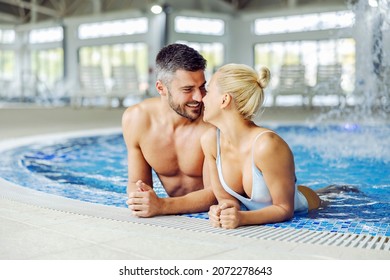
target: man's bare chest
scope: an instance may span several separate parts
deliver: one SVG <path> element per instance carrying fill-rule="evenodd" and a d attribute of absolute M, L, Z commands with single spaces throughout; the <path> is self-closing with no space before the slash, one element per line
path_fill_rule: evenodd
<path fill-rule="evenodd" d="M 200 146 L 200 142 L 193 139 L 177 138 L 170 138 L 156 137 L 155 141 L 144 141 L 141 145 L 141 149 L 145 159 L 152 168 L 160 175 L 169 177 L 181 175 L 192 176 L 201 176 L 204 156 Z"/>

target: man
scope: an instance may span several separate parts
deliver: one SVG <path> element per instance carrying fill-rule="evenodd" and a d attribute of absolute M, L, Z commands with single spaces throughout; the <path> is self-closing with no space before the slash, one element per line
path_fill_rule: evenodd
<path fill-rule="evenodd" d="M 206 95 L 204 70 L 206 66 L 206 61 L 197 51 L 183 44 L 173 44 L 165 47 L 159 52 L 156 58 L 156 68 L 157 76 L 156 89 L 161 97 L 151 98 L 128 108 L 123 115 L 122 122 L 123 135 L 126 143 L 128 155 L 128 199 L 127 204 L 133 215 L 140 217 L 149 217 L 160 215 L 199 212 L 208 211 L 209 207 L 216 201 L 208 182 L 208 173 L 200 143 L 200 136 L 211 126 L 203 122 L 203 107 L 202 98 Z M 169 197 L 160 199 L 153 190 L 152 169 L 156 172 Z"/>

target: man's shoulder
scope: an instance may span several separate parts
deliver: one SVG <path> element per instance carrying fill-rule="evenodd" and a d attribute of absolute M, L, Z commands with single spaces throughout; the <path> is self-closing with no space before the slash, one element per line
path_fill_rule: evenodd
<path fill-rule="evenodd" d="M 131 106 L 127 108 L 123 114 L 122 121 L 125 122 L 134 122 L 138 123 L 140 122 L 144 122 L 150 119 L 154 111 L 155 112 L 156 112 L 158 104 L 159 99 L 157 98 L 149 98 L 141 102 Z"/>

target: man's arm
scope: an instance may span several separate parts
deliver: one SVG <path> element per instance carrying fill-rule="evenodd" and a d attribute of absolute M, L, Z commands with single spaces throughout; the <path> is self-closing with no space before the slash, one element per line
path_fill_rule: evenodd
<path fill-rule="evenodd" d="M 133 215 L 140 217 L 150 217 L 158 215 L 163 215 L 178 214 L 204 212 L 208 211 L 210 206 L 216 203 L 216 199 L 208 181 L 209 180 L 207 164 L 203 162 L 203 179 L 205 188 L 200 190 L 189 193 L 183 196 L 178 197 L 158 198 L 152 188 L 140 180 L 136 184 L 138 191 L 129 193 L 129 198 L 128 203 L 129 207 L 132 211 Z"/>
<path fill-rule="evenodd" d="M 211 187 L 210 180 L 208 165 L 205 158 L 202 169 L 203 184 L 204 188 L 200 190 L 192 192 L 180 197 L 175 197 L 165 198 L 165 207 L 164 208 L 165 214 L 177 214 L 192 213 L 203 212 L 208 211 L 210 206 L 216 203 L 216 199 Z"/>
<path fill-rule="evenodd" d="M 192 213 L 208 211 L 210 206 L 216 203 L 216 200 L 213 192 L 211 188 L 208 165 L 206 161 L 204 160 L 202 168 L 202 176 L 204 189 L 203 189 L 189 193 L 183 196 L 177 197 L 159 198 L 154 191 L 152 187 L 152 183 L 148 183 L 134 178 L 136 182 L 132 182 L 129 189 L 132 187 L 135 191 L 129 192 L 129 199 L 127 203 L 132 211 L 133 215 L 141 217 L 150 217 L 158 215 L 164 215 L 177 214 Z M 132 149 L 134 152 L 134 156 L 141 158 L 142 153 L 136 153 L 137 149 Z M 133 160 L 129 155 L 129 162 Z M 130 169 L 129 173 L 135 174 Z M 140 168 L 139 166 L 134 168 Z"/>
<path fill-rule="evenodd" d="M 192 213 L 205 212 L 209 210 L 209 207 L 215 203 L 215 197 L 211 189 L 204 189 L 192 192 L 180 197 L 165 198 L 165 202 L 166 206 L 165 208 L 166 214 L 179 214 Z"/>
<path fill-rule="evenodd" d="M 191 213 L 204 212 L 208 211 L 211 205 L 217 203 L 211 184 L 210 174 L 209 167 L 208 158 L 205 155 L 202 168 L 202 179 L 204 188 L 200 190 L 192 192 L 180 197 L 173 197 L 164 199 L 164 203 L 165 205 L 164 210 L 165 214 L 178 214 Z"/>
<path fill-rule="evenodd" d="M 129 107 L 124 113 L 122 119 L 122 128 L 124 140 L 126 144 L 127 151 L 128 165 L 128 176 L 127 193 L 134 192 L 138 190 L 138 186 L 136 184 L 137 181 L 141 180 L 152 187 L 152 172 L 151 168 L 145 159 L 142 152 L 139 141 L 141 137 L 140 133 L 147 129 L 146 123 L 142 115 L 140 108 L 136 105 L 137 106 Z"/>
<path fill-rule="evenodd" d="M 141 133 L 144 133 L 148 128 L 148 124 L 139 105 L 134 105 L 136 106 L 129 107 L 122 116 L 122 127 L 123 135 L 127 150 L 128 166 L 128 178 L 127 189 L 128 199 L 126 202 L 133 215 L 141 217 L 149 217 L 161 214 L 161 199 L 157 197 L 153 189 L 152 169 L 145 159 L 140 145 Z"/>

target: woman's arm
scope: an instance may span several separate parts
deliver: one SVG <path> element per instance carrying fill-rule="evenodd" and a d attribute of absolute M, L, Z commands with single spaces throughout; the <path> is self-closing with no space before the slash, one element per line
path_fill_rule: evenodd
<path fill-rule="evenodd" d="M 216 140 L 216 128 L 211 128 L 202 136 L 201 141 L 202 149 L 204 153 L 205 157 L 205 163 L 208 168 L 208 178 L 212 189 L 215 196 L 218 201 L 218 205 L 214 205 L 210 207 L 209 215 L 210 223 L 215 227 L 221 227 L 220 220 L 221 206 L 225 204 L 238 209 L 240 208 L 238 201 L 224 190 L 220 182 L 217 169 L 216 162 L 217 147 Z"/>
<path fill-rule="evenodd" d="M 286 142 L 279 136 L 273 133 L 265 133 L 255 145 L 254 156 L 254 160 L 257 167 L 261 170 L 266 184 L 269 190 L 272 200 L 272 205 L 263 209 L 241 213 L 241 225 L 246 224 L 258 224 L 282 222 L 293 217 L 294 211 L 295 174 L 294 158 L 291 150 Z"/>
<path fill-rule="evenodd" d="M 273 133 L 267 133 L 261 137 L 261 141 L 259 141 L 255 144 L 254 159 L 256 166 L 261 170 L 272 199 L 272 205 L 258 210 L 246 211 L 239 211 L 234 207 L 227 206 L 221 212 L 220 219 L 224 221 L 223 228 L 235 228 L 239 226 L 282 222 L 293 217 L 294 209 L 295 173 L 293 154 L 285 141 L 277 135 Z"/>

